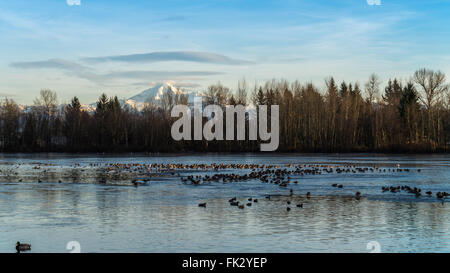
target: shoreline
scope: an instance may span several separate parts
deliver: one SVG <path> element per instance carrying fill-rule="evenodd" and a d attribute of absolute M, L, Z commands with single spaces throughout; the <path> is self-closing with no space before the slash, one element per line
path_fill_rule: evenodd
<path fill-rule="evenodd" d="M 25 155 L 74 155 L 87 156 L 89 155 L 104 156 L 102 155 L 123 157 L 131 155 L 136 156 L 168 156 L 179 155 L 183 156 L 202 155 L 257 155 L 255 156 L 264 155 L 271 155 L 275 156 L 280 155 L 307 155 L 311 156 L 332 155 L 356 156 L 359 155 L 384 156 L 397 155 L 399 156 L 404 155 L 412 156 L 417 155 L 450 155 L 450 151 L 440 152 L 368 152 L 298 152 L 277 152 L 279 151 L 271 152 L 197 152 L 179 152 L 173 151 L 175 152 L 0 152 L 0 158 L 4 155 L 10 156 Z"/>

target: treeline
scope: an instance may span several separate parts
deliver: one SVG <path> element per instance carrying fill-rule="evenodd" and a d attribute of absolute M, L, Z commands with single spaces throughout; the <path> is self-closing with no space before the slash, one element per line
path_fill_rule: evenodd
<path fill-rule="evenodd" d="M 384 90 L 380 90 L 380 81 L 374 73 L 362 87 L 357 83 L 337 82 L 331 77 L 326 80 L 326 90 L 319 90 L 314 84 L 273 80 L 249 89 L 244 81 L 240 82 L 235 92 L 220 84 L 209 86 L 204 93 L 205 104 L 232 105 L 280 105 L 280 143 L 278 151 L 289 152 L 448 152 L 450 144 L 450 102 L 449 87 L 442 72 L 420 68 L 407 82 L 391 78 Z M 171 126 L 176 119 L 170 116 L 171 108 L 177 104 L 187 104 L 187 97 L 170 92 L 165 93 L 159 103 L 148 101 L 143 109 L 138 110 L 121 104 L 117 96 L 109 98 L 104 93 L 99 98 L 94 112 L 85 112 L 76 96 L 68 105 L 59 108 L 56 93 L 50 90 L 42 90 L 33 105 L 22 110 L 12 99 L 4 99 L 0 104 L 0 148 L 2 152 L 200 152 L 259 152 L 259 143 L 255 141 L 174 141 L 171 136 Z"/>

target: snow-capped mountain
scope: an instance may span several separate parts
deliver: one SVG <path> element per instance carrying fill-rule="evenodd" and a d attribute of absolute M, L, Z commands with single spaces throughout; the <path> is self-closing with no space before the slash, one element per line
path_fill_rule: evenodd
<path fill-rule="evenodd" d="M 158 105 L 163 97 L 164 94 L 171 92 L 172 95 L 181 94 L 188 96 L 188 103 L 193 103 L 196 93 L 191 90 L 186 90 L 176 86 L 170 82 L 166 82 L 164 83 L 157 83 L 152 87 L 145 90 L 127 99 L 121 99 L 119 100 L 122 106 L 127 105 L 138 110 L 138 111 L 142 110 L 147 102 L 151 101 L 155 104 Z M 90 112 L 95 111 L 96 106 L 96 102 L 88 105 L 82 105 L 82 109 Z"/>
<path fill-rule="evenodd" d="M 173 94 L 171 95 L 180 94 L 188 95 L 190 93 L 180 88 L 175 86 L 171 83 L 169 82 L 165 82 L 167 83 L 160 83 L 150 88 L 143 91 L 138 94 L 131 97 L 128 99 L 138 102 L 145 102 L 149 99 L 153 99 L 154 101 L 158 101 L 162 98 L 165 93 L 171 92 Z"/>
<path fill-rule="evenodd" d="M 169 82 L 164 83 L 159 83 L 150 88 L 143 91 L 138 94 L 131 97 L 123 102 L 123 103 L 140 110 L 144 107 L 145 103 L 151 101 L 156 104 L 159 104 L 165 93 L 170 93 L 174 96 L 175 95 L 184 95 L 188 97 L 188 103 L 193 103 L 194 98 L 196 94 L 193 90 L 185 90 L 178 87 Z"/>
<path fill-rule="evenodd" d="M 92 104 L 81 104 L 81 110 L 83 111 L 90 112 L 94 112 L 96 108 L 96 103 Z"/>

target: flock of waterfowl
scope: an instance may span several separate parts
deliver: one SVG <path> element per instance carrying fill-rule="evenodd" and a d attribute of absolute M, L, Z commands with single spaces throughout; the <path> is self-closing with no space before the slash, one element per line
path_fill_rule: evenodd
<path fill-rule="evenodd" d="M 422 195 L 422 189 L 415 187 L 411 187 L 407 185 L 403 185 L 405 186 L 395 186 L 397 187 L 391 186 L 382 186 L 382 192 L 388 192 L 395 193 L 403 191 L 413 194 L 417 197 L 421 197 Z M 445 192 L 438 192 L 437 191 L 436 196 L 438 199 L 442 199 L 447 197 L 450 196 L 449 193 Z M 429 191 L 425 192 L 425 194 L 430 197 L 433 195 L 433 191 Z"/>
<path fill-rule="evenodd" d="M 228 200 L 230 206 L 234 206 L 240 209 L 244 209 L 247 205 L 247 207 L 251 207 L 253 202 L 254 203 L 258 203 L 258 199 L 250 197 L 249 199 L 245 198 L 242 202 L 237 200 L 237 196 L 232 198 Z M 266 200 L 271 201 L 273 197 L 284 197 L 288 198 L 286 201 L 286 205 L 287 205 L 286 209 L 288 212 L 291 211 L 291 206 L 293 202 L 294 197 L 302 197 L 304 196 L 294 195 L 293 189 L 290 189 L 290 194 L 286 196 L 287 195 L 266 195 L 265 198 Z M 356 200 L 360 200 L 361 196 L 361 194 L 359 191 L 355 193 L 354 197 Z M 298 202 L 294 205 L 298 208 L 303 208 L 304 204 L 302 202 Z M 312 193 L 308 192 L 304 195 L 308 201 L 311 197 L 311 194 Z M 206 208 L 207 204 L 207 202 L 203 202 L 205 203 L 199 203 L 198 206 L 201 207 Z M 298 201 L 298 198 L 294 198 L 297 199 Z"/>
<path fill-rule="evenodd" d="M 59 183 L 66 181 L 76 182 L 95 178 L 96 183 L 104 184 L 118 181 L 123 185 L 142 186 L 147 185 L 157 177 L 178 176 L 183 184 L 196 186 L 204 184 L 242 182 L 253 180 L 263 183 L 277 185 L 282 188 L 301 182 L 302 177 L 329 174 L 337 175 L 342 174 L 385 173 L 411 172 L 412 171 L 421 172 L 421 169 L 402 168 L 398 165 L 393 167 L 365 166 L 346 164 L 267 164 L 211 163 L 213 164 L 199 163 L 186 164 L 180 163 L 93 163 L 83 164 L 77 163 L 69 167 L 67 173 L 55 179 L 59 167 L 51 163 L 31 163 L 32 169 L 39 183 L 53 179 Z M 382 192 L 394 192 L 405 191 L 418 197 L 422 196 L 422 190 L 414 187 L 406 186 L 382 186 Z M 22 182 L 24 181 L 24 177 L 20 177 L 18 167 L 23 164 L 17 164 L 10 168 L 0 168 L 0 176 Z M 441 191 L 434 194 L 439 199 L 443 199 L 449 196 L 447 192 Z M 344 184 L 334 183 L 330 186 L 340 189 L 344 188 Z M 353 196 L 359 200 L 361 197 L 361 192 L 357 191 Z M 427 190 L 426 195 L 431 196 L 432 192 Z M 93 171 L 90 177 L 85 174 Z"/>
<path fill-rule="evenodd" d="M 195 164 L 187 166 L 182 164 L 178 164 L 175 166 L 158 166 L 160 167 L 190 169 L 190 168 L 211 170 L 228 169 L 251 169 L 251 172 L 242 174 L 236 173 L 217 173 L 212 175 L 208 174 L 204 175 L 190 175 L 180 178 L 184 184 L 197 185 L 214 182 L 220 182 L 224 183 L 233 182 L 246 181 L 252 179 L 258 179 L 264 183 L 272 183 L 281 187 L 287 187 L 290 183 L 298 184 L 298 179 L 293 180 L 290 176 L 319 175 L 325 173 L 329 174 L 334 173 L 338 174 L 345 173 L 353 173 L 378 172 L 382 173 L 391 172 L 410 172 L 410 168 L 400 168 L 399 164 L 396 168 L 360 167 L 348 165 L 342 166 L 338 166 L 315 164 L 300 164 L 296 165 L 292 164 L 286 164 L 284 168 L 278 165 L 257 165 L 239 164 L 199 165 Z M 420 197 L 422 190 L 405 185 L 406 186 L 388 187 L 382 186 L 382 191 L 396 192 L 402 190 L 415 194 L 416 197 Z M 244 209 L 244 204 L 240 204 L 234 197 L 229 201 L 231 206 L 236 206 L 241 209 Z M 435 196 L 439 199 L 444 199 L 450 195 L 446 192 L 437 192 Z M 359 190 L 354 195 L 355 200 L 360 200 L 362 196 Z M 335 183 L 330 186 L 341 189 L 344 187 L 342 184 Z M 200 203 L 199 207 L 206 207 L 206 203 Z M 430 190 L 425 193 L 429 196 L 433 195 Z M 309 198 L 312 194 L 309 192 L 305 195 Z M 297 207 L 302 207 L 304 204 L 298 204 Z M 416 169 L 417 172 L 421 172 L 421 169 Z M 270 195 L 265 198 L 270 200 Z M 247 203 L 247 206 L 251 206 L 251 203 Z M 288 206 L 287 211 L 292 210 Z M 291 194 L 293 194 L 293 190 L 291 189 Z M 290 200 L 287 204 L 290 205 Z"/>

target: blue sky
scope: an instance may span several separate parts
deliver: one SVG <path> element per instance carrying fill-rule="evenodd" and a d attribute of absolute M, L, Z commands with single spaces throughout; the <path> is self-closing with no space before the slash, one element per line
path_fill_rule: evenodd
<path fill-rule="evenodd" d="M 418 68 L 427 67 L 450 74 L 450 18 L 450 1 L 409 1 L 381 0 L 381 5 L 368 5 L 366 0 L 302 0 L 255 1 L 251 0 L 157 1 L 81 0 L 80 5 L 68 5 L 67 0 L 0 1 L 0 97 L 8 96 L 21 103 L 30 104 L 41 88 L 49 88 L 57 92 L 62 103 L 77 95 L 85 104 L 95 101 L 102 91 L 125 99 L 157 82 L 172 81 L 179 85 L 199 90 L 219 81 L 232 88 L 236 87 L 238 80 L 244 78 L 251 85 L 275 78 L 315 83 L 320 87 L 324 86 L 324 77 L 333 76 L 338 80 L 357 81 L 363 84 L 371 73 L 377 73 L 384 82 L 395 76 L 406 79 Z"/>

